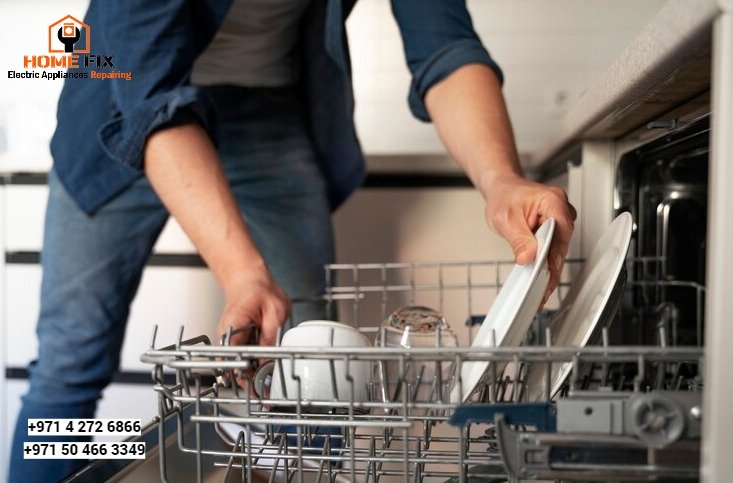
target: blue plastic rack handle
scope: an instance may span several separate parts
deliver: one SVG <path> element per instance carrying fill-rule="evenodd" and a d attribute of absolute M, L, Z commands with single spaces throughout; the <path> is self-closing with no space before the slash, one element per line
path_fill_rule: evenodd
<path fill-rule="evenodd" d="M 556 432 L 556 413 L 555 406 L 551 403 L 497 403 L 495 404 L 477 404 L 461 405 L 456 408 L 449 421 L 451 425 L 463 427 L 473 423 L 479 423 L 494 424 L 496 414 L 502 414 L 508 424 L 516 425 L 531 426 L 542 432 Z"/>

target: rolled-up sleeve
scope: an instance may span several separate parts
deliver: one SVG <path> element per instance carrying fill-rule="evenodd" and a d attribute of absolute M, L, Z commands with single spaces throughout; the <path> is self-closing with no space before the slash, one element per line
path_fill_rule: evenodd
<path fill-rule="evenodd" d="M 214 140 L 213 131 L 215 123 L 215 116 L 210 102 L 198 87 L 184 86 L 160 93 L 144 101 L 124 114 L 119 110 L 111 120 L 102 126 L 99 133 L 99 138 L 106 153 L 113 159 L 137 169 L 142 169 L 144 147 L 147 139 L 153 132 L 171 126 L 194 123 L 202 125 Z"/>
<path fill-rule="evenodd" d="M 193 61 L 216 30 L 216 19 L 197 16 L 196 3 L 185 0 L 116 0 L 105 2 L 101 9 L 101 25 L 91 27 L 100 29 L 105 50 L 114 53 L 115 70 L 132 73 L 131 80 L 121 79 L 106 80 L 112 84 L 112 103 L 109 120 L 102 125 L 99 132 L 99 139 L 105 152 L 113 159 L 136 169 L 142 169 L 144 147 L 149 134 L 168 126 L 190 123 L 199 123 L 212 135 L 215 119 L 212 105 L 203 91 L 189 82 Z M 211 32 L 206 39 L 200 35 L 201 31 Z"/>
<path fill-rule="evenodd" d="M 500 82 L 503 82 L 503 74 L 500 67 L 492 58 L 476 34 L 464 0 L 392 0 L 392 8 L 401 33 L 408 66 L 412 74 L 412 80 L 408 96 L 409 106 L 414 116 L 428 123 L 431 119 L 424 103 L 424 97 L 430 88 L 460 67 L 470 64 L 484 64 L 494 71 Z"/>

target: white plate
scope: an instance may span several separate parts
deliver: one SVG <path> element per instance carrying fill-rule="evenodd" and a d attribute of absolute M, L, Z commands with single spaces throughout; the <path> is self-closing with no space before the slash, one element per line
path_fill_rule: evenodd
<path fill-rule="evenodd" d="M 538 310 L 548 285 L 550 277 L 546 259 L 554 231 L 555 219 L 549 219 L 534 233 L 538 246 L 535 261 L 524 265 L 515 265 L 503 285 L 482 324 L 471 347 L 519 346 L 524 339 L 534 317 Z M 465 402 L 479 385 L 489 363 L 484 361 L 470 361 L 464 363 L 461 370 L 462 394 L 456 382 L 451 394 L 451 403 Z M 502 368 L 498 367 L 496 372 L 501 373 Z"/>
<path fill-rule="evenodd" d="M 550 324 L 553 346 L 573 346 L 582 347 L 588 344 L 595 331 L 624 265 L 633 227 L 633 219 L 630 213 L 624 212 L 614 219 L 596 244 L 573 283 Z M 527 401 L 541 400 L 543 393 L 543 382 L 546 375 L 546 366 L 542 364 L 535 364 L 528 373 L 525 389 Z M 551 386 L 550 396 L 555 397 L 572 370 L 571 363 L 554 364 L 550 378 Z"/>

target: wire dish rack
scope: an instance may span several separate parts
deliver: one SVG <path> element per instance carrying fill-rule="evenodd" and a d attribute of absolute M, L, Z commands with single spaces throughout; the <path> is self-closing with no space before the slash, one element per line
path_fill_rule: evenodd
<path fill-rule="evenodd" d="M 694 283 L 658 279 L 660 258 L 629 259 L 627 272 L 632 276 L 620 292 L 621 316 L 604 321 L 592 347 L 553 347 L 550 329 L 551 309 L 539 313 L 522 347 L 470 348 L 473 333 L 513 265 L 513 261 L 361 264 L 326 266 L 328 288 L 320 300 L 326 314 L 339 314 L 338 320 L 356 327 L 376 345 L 369 348 L 228 346 L 229 332 L 217 345 L 204 336 L 185 339 L 182 328 L 176 344 L 155 349 L 155 337 L 141 359 L 153 365 L 153 377 L 159 400 L 159 420 L 177 419 L 177 447 L 197 462 L 197 481 L 203 481 L 204 460 L 222 469 L 224 481 L 399 481 L 430 482 L 503 481 L 530 478 L 653 480 L 657 478 L 697 478 L 700 408 L 704 287 Z M 380 347 L 381 323 L 394 309 L 414 303 L 439 309 L 456 333 L 460 347 Z M 345 367 L 351 395 L 340 400 L 304 400 L 300 376 L 291 370 L 301 360 L 322 360 L 331 371 L 321 377 L 335 381 L 335 366 Z M 296 392 L 280 399 L 259 398 L 253 390 L 253 369 L 265 359 L 290 370 Z M 396 366 L 404 391 L 386 390 L 377 370 L 368 385 L 369 400 L 355 400 L 350 368 L 363 364 Z M 457 386 L 462 394 L 461 367 L 477 361 L 488 366 L 479 388 L 465 405 L 450 401 L 449 389 Z M 694 320 L 683 320 L 666 293 L 670 287 L 689 291 L 697 302 Z M 545 374 L 540 398 L 528 399 L 526 389 L 528 368 L 540 366 Z M 583 261 L 569 260 L 559 288 L 546 307 L 556 307 Z M 565 364 L 571 367 L 570 376 L 554 399 L 549 389 L 553 368 Z M 648 345 L 615 345 L 614 340 L 650 331 L 657 340 Z M 698 344 L 681 345 L 677 339 L 682 327 L 694 327 Z M 213 429 L 225 445 L 207 445 L 200 435 Z M 159 454 L 161 480 L 167 481 L 165 449 Z M 426 374 L 426 367 L 431 377 L 415 379 L 414 373 Z M 160 448 L 166 437 L 160 423 Z"/>

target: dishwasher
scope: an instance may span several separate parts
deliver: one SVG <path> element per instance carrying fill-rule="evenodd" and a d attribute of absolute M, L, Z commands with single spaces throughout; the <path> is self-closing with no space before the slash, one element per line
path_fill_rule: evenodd
<path fill-rule="evenodd" d="M 99 460 L 89 464 L 66 481 L 235 481 L 494 482 L 528 480 L 571 481 L 699 481 L 702 412 L 706 196 L 709 121 L 705 118 L 619 158 L 616 183 L 616 212 L 630 211 L 636 227 L 621 276 L 614 290 L 615 303 L 586 347 L 553 346 L 549 320 L 583 261 L 568 259 L 553 303 L 537 315 L 523 344 L 518 347 L 468 348 L 489 302 L 505 282 L 513 261 L 341 264 L 325 266 L 327 290 L 317 299 L 325 305 L 325 316 L 353 326 L 373 341 L 385 336 L 380 325 L 397 307 L 418 305 L 436 307 L 464 338 L 462 347 L 441 345 L 439 336 L 433 347 L 315 348 L 227 344 L 232 332 L 218 341 L 181 331 L 176 342 L 159 346 L 155 335 L 140 359 L 150 364 L 158 398 L 158 416 L 136 439 L 147 443 L 146 460 Z M 330 368 L 322 378 L 335 381 L 335 366 L 366 362 L 376 367 L 397 367 L 397 382 L 405 388 L 385 398 L 384 379 L 375 376 L 369 384 L 369 400 L 359 401 L 352 397 L 323 406 L 298 396 L 279 401 L 256 396 L 254 368 L 266 359 L 281 367 L 316 358 Z M 471 401 L 454 402 L 443 389 L 451 381 L 461 387 L 462 364 L 482 362 L 488 367 Z M 550 375 L 557 366 L 570 367 L 569 376 L 558 392 L 550 391 Z M 528 373 L 539 373 L 546 379 L 540 397 L 527 389 Z M 419 389 L 427 367 L 429 391 Z M 418 366 L 421 374 L 414 385 L 414 373 Z M 293 373 L 299 395 L 301 382 Z"/>
<path fill-rule="evenodd" d="M 157 348 L 155 338 L 141 359 L 152 364 L 160 414 L 138 439 L 147 443 L 148 458 L 137 462 L 96 460 L 68 481 L 421 481 L 512 481 L 522 479 L 559 479 L 637 481 L 694 481 L 698 478 L 702 381 L 701 372 L 702 348 L 698 345 L 677 345 L 671 335 L 679 332 L 678 312 L 665 302 L 639 308 L 637 315 L 656 326 L 657 343 L 642 346 L 614 345 L 612 328 L 630 309 L 620 310 L 616 321 L 599 333 L 599 345 L 584 347 L 552 347 L 546 335 L 547 311 L 539 314 L 524 345 L 516 348 L 472 349 L 467 347 L 338 349 L 234 346 L 202 336 L 187 339 L 183 331 L 175 344 Z M 417 303 L 432 305 L 456 320 L 461 310 L 469 333 L 478 319 L 476 307 L 500 287 L 511 261 L 334 265 L 326 267 L 330 280 L 348 280 L 346 284 L 330 286 L 324 297 L 330 310 L 338 304 L 340 317 L 375 338 L 381 330 L 373 323 L 386 317 L 393 306 Z M 256 398 L 246 387 L 252 383 L 250 370 L 263 358 L 287 365 L 301 358 L 317 358 L 332 363 L 365 361 L 396 364 L 404 373 L 412 365 L 435 366 L 434 381 L 449 381 L 445 367 L 460 367 L 464 362 L 483 361 L 489 364 L 484 386 L 469 404 L 459 404 L 406 389 L 398 399 L 384 401 L 375 396 L 368 402 L 332 403 L 329 411 L 310 411 L 314 402 L 292 399 L 290 407 L 266 408 L 277 401 Z M 661 259 L 629 257 L 627 273 L 638 275 L 639 280 L 629 279 L 624 294 L 652 301 L 667 288 L 691 291 L 693 300 L 703 301 L 704 287 L 696 283 L 645 279 L 650 274 L 659 274 Z M 525 367 L 539 365 L 549 370 L 559 363 L 573 366 L 570 379 L 554 401 L 548 392 L 539 400 L 527 400 L 523 391 Z M 377 378 L 371 388 L 374 395 L 380 391 Z M 570 260 L 566 272 L 581 262 Z M 702 327 L 702 319 L 691 324 Z"/>

